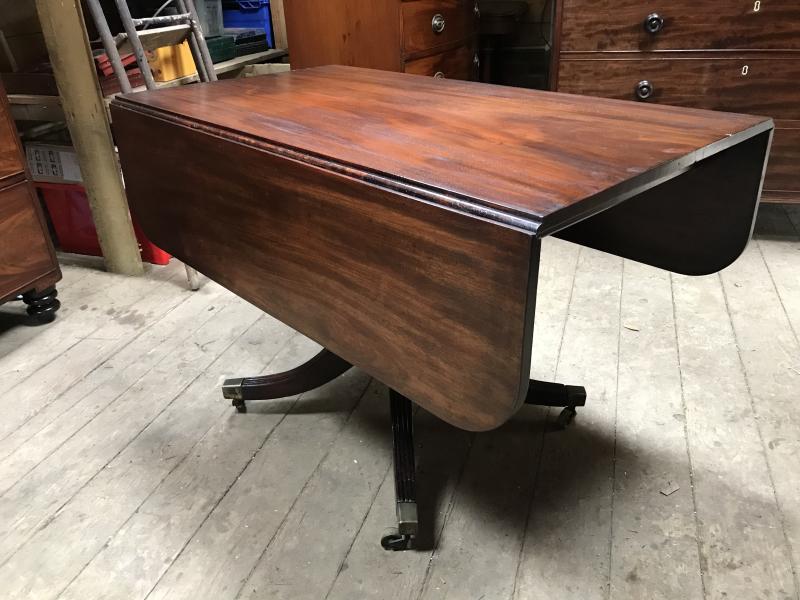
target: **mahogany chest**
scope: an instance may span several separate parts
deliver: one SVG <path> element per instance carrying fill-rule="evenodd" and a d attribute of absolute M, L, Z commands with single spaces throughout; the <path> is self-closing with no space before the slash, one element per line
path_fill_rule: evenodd
<path fill-rule="evenodd" d="M 51 320 L 59 306 L 53 286 L 60 279 L 61 275 L 41 208 L 32 187 L 26 177 L 25 163 L 18 140 L 3 87 L 0 84 L 0 303 L 21 296 L 29 306 L 28 314 L 42 321 Z"/>
<path fill-rule="evenodd" d="M 554 39 L 551 89 L 563 92 L 770 116 L 775 120 L 776 128 L 762 198 L 766 202 L 800 202 L 800 3 L 795 0 L 732 0 L 725 2 L 686 0 L 655 1 L 647 0 L 557 0 L 554 18 Z"/>
<path fill-rule="evenodd" d="M 476 38 L 479 15 L 477 0 L 336 0 L 293 0 L 285 4 L 287 32 L 291 46 L 292 68 L 303 68 L 333 64 L 363 67 L 464 80 L 475 79 L 479 64 L 476 48 Z"/>

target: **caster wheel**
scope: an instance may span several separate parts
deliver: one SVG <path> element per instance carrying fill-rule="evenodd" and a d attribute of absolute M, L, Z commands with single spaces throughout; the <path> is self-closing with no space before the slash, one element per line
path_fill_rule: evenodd
<path fill-rule="evenodd" d="M 396 533 L 384 536 L 381 540 L 381 545 L 385 550 L 394 551 L 401 551 L 409 549 L 412 547 L 412 536 Z"/>
<path fill-rule="evenodd" d="M 247 409 L 246 405 L 244 401 L 233 401 L 232 404 L 235 408 L 238 414 L 239 413 L 246 413 Z"/>
<path fill-rule="evenodd" d="M 556 421 L 556 425 L 558 429 L 565 429 L 574 419 L 577 413 L 575 407 L 568 406 L 564 408 L 559 415 Z"/>

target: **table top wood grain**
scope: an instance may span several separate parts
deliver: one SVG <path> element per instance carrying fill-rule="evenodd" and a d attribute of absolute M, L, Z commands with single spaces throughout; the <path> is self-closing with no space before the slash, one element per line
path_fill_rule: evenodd
<path fill-rule="evenodd" d="M 773 127 L 770 118 L 661 106 L 422 77 L 341 66 L 328 66 L 272 76 L 241 79 L 123 96 L 116 103 L 141 110 L 155 110 L 163 117 L 191 122 L 193 127 L 211 127 L 220 135 L 248 139 L 246 143 L 260 143 L 329 168 L 356 175 L 410 195 L 546 235 L 619 202 L 691 167 L 697 162 Z"/>

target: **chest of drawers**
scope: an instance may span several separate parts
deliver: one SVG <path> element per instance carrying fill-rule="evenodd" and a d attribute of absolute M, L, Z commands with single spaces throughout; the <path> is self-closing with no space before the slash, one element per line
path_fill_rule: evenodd
<path fill-rule="evenodd" d="M 285 4 L 286 23 L 291 52 L 290 57 L 293 69 L 333 64 L 363 67 L 456 79 L 474 79 L 477 72 L 476 36 L 479 13 L 476 0 L 325 0 L 293 0 Z"/>
<path fill-rule="evenodd" d="M 59 306 L 53 286 L 61 276 L 40 206 L 31 186 L 26 180 L 25 165 L 4 91 L 0 84 L 0 303 L 21 295 L 29 306 L 28 313 L 38 319 L 44 321 L 51 320 Z"/>
<path fill-rule="evenodd" d="M 656 1 L 646 0 L 557 0 L 554 18 L 554 40 L 551 89 L 563 92 L 770 116 L 775 120 L 776 128 L 762 198 L 766 202 L 800 202 L 800 4 L 795 0 L 732 0 L 728 2 L 685 0 Z"/>

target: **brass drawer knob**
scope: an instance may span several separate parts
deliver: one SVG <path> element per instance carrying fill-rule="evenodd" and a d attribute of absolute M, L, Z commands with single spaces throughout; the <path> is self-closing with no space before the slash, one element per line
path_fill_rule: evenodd
<path fill-rule="evenodd" d="M 445 78 L 445 74 L 441 71 L 437 71 L 433 76 L 434 78 L 439 79 L 443 79 Z"/>
<path fill-rule="evenodd" d="M 646 80 L 642 80 L 637 84 L 635 92 L 638 99 L 642 100 L 646 100 L 653 96 L 654 90 L 654 85 L 650 82 Z"/>
<path fill-rule="evenodd" d="M 434 33 L 439 34 L 443 32 L 446 24 L 444 16 L 441 14 L 435 14 L 432 20 L 432 29 Z"/>
<path fill-rule="evenodd" d="M 664 26 L 664 19 L 657 13 L 650 13 L 646 18 L 644 22 L 644 27 L 647 32 L 651 34 L 656 34 L 662 30 Z"/>

